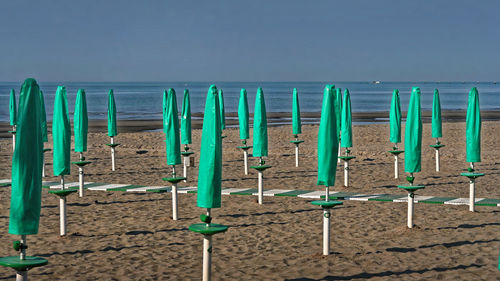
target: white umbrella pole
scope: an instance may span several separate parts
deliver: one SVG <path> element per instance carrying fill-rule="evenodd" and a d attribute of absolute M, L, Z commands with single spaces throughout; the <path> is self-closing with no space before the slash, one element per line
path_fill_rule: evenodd
<path fill-rule="evenodd" d="M 62 236 L 66 235 L 66 196 L 60 196 L 60 235 Z M 61 189 L 63 190 L 65 189 L 64 184 L 64 177 L 62 174 L 61 179 Z"/>
<path fill-rule="evenodd" d="M 328 208 L 323 208 L 323 255 L 329 255 L 330 251 L 330 209 Z M 327 185 L 326 188 L 325 201 L 329 201 L 329 188 Z"/>
<path fill-rule="evenodd" d="M 42 164 L 42 177 L 45 177 L 45 155 L 43 155 Z"/>
<path fill-rule="evenodd" d="M 395 179 L 398 179 L 399 178 L 398 171 L 398 155 L 395 155 L 394 158 L 395 158 L 394 163 L 394 168 L 395 166 L 394 171 Z"/>
<path fill-rule="evenodd" d="M 469 203 L 469 211 L 474 212 L 475 210 L 475 180 L 472 178 L 470 178 L 470 186 Z M 471 161 L 470 165 L 473 171 L 474 167 L 474 163 L 472 162 Z"/>
<path fill-rule="evenodd" d="M 183 159 L 184 160 L 183 163 L 183 177 L 185 177 L 184 182 L 187 182 L 187 178 L 188 174 L 187 169 L 187 164 L 189 160 L 189 157 L 188 156 L 184 156 Z"/>
<path fill-rule="evenodd" d="M 346 159 L 344 162 L 344 186 L 347 187 L 348 187 L 349 177 L 349 169 L 348 162 Z"/>
<path fill-rule="evenodd" d="M 439 149 L 436 149 L 436 171 L 439 172 L 440 170 L 440 160 Z"/>
<path fill-rule="evenodd" d="M 204 235 L 203 244 L 203 281 L 210 281 L 211 279 L 211 264 L 212 244 L 212 236 L 210 235 Z M 207 208 L 207 216 L 211 217 L 210 216 L 211 212 L 211 208 Z"/>
<path fill-rule="evenodd" d="M 20 253 L 20 260 L 25 260 L 26 258 L 26 247 L 25 247 L 27 244 L 26 235 L 21 235 L 20 243 L 22 245 Z M 28 271 L 26 270 L 24 271 L 16 271 L 16 281 L 28 281 Z"/>
<path fill-rule="evenodd" d="M 111 149 L 112 165 L 112 171 L 115 171 L 115 147 L 112 146 Z M 111 137 L 111 144 L 114 144 L 114 137 Z"/>
<path fill-rule="evenodd" d="M 296 144 L 295 153 L 295 161 L 296 167 L 299 167 L 299 144 Z"/>
<path fill-rule="evenodd" d="M 178 203 L 177 185 L 178 184 L 174 183 L 172 185 L 172 216 L 173 220 L 178 220 Z M 174 178 L 176 174 L 175 169 L 175 164 L 173 167 L 173 176 Z"/>
<path fill-rule="evenodd" d="M 339 139 L 338 154 L 339 157 L 340 155 L 341 157 L 341 146 L 340 137 Z M 340 163 L 340 158 L 338 157 L 338 160 L 337 163 Z"/>
<path fill-rule="evenodd" d="M 262 171 L 258 171 L 258 202 L 259 204 L 263 204 L 263 173 Z"/>
<path fill-rule="evenodd" d="M 245 148 L 243 151 L 244 155 L 244 163 L 245 175 L 248 175 L 248 152 Z"/>
<path fill-rule="evenodd" d="M 79 197 L 83 197 L 84 195 L 84 173 L 83 166 L 79 166 Z M 83 153 L 80 153 L 80 160 L 84 159 L 83 158 Z"/>
<path fill-rule="evenodd" d="M 13 140 L 13 147 L 12 145 L 13 149 L 13 153 L 15 151 L 16 135 L 15 130 L 16 132 L 16 126 L 13 126 L 13 132 L 12 136 Z"/>
<path fill-rule="evenodd" d="M 413 228 L 413 221 L 414 203 L 414 193 L 410 192 L 409 194 L 408 192 L 408 228 Z"/>

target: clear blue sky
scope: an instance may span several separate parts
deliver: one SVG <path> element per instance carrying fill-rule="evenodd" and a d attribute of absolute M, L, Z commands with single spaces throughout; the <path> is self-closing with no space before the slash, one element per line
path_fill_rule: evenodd
<path fill-rule="evenodd" d="M 42 81 L 373 81 L 500 81 L 500 1 L 423 0 L 361 1 L 235 1 L 133 1 L 129 0 L 113 1 L 19 1 L 3 1 L 0 5 L 0 81 L 20 81 L 28 77 L 34 77 Z"/>

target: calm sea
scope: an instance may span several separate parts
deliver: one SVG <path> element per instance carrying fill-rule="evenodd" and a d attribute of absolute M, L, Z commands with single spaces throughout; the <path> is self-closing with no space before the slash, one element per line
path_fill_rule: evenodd
<path fill-rule="evenodd" d="M 192 112 L 203 112 L 207 90 L 211 83 L 207 82 L 66 82 L 62 83 L 50 82 L 41 82 L 40 86 L 44 93 L 48 120 L 52 118 L 54 96 L 58 85 L 64 85 L 67 89 L 70 114 L 72 114 L 77 91 L 80 87 L 86 90 L 89 119 L 106 119 L 108 89 L 113 89 L 115 96 L 119 119 L 162 119 L 162 94 L 164 89 L 172 88 L 176 89 L 179 111 L 181 107 L 184 89 L 189 89 L 191 97 L 191 104 Z M 477 87 L 480 95 L 481 110 L 500 110 L 500 83 L 484 82 L 479 83 L 469 82 L 382 82 L 378 84 L 370 82 L 339 82 L 334 85 L 343 89 L 348 88 L 350 92 L 353 112 L 375 112 L 388 111 L 390 104 L 393 89 L 399 89 L 400 93 L 402 110 L 405 111 L 408 105 L 410 93 L 413 86 L 420 86 L 422 93 L 422 110 L 431 110 L 433 92 L 436 88 L 440 90 L 441 105 L 444 110 L 453 110 L 466 109 L 468 93 L 472 87 Z M 297 88 L 299 93 L 301 112 L 320 112 L 323 90 L 327 82 L 216 82 L 217 87 L 224 90 L 225 112 L 236 112 L 241 87 L 247 89 L 250 111 L 253 112 L 254 101 L 257 88 L 261 86 L 264 90 L 267 112 L 291 112 L 292 106 L 291 96 L 293 88 Z M 9 95 L 11 87 L 16 90 L 17 101 L 21 83 L 1 82 L 0 87 L 0 121 L 9 121 Z"/>

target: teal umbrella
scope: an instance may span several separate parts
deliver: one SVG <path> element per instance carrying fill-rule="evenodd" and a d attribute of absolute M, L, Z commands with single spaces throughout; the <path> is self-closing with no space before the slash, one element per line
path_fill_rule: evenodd
<path fill-rule="evenodd" d="M 344 91 L 344 97 L 342 106 L 341 127 L 341 147 L 347 148 L 352 147 L 352 128 L 351 105 L 351 101 L 349 91 L 350 90 L 346 89 Z"/>
<path fill-rule="evenodd" d="M 42 91 L 40 91 L 40 95 L 41 111 L 41 122 L 42 134 L 42 138 L 43 142 L 48 142 L 48 132 L 47 127 L 46 112 L 45 107 L 44 96 Z"/>
<path fill-rule="evenodd" d="M 117 136 L 118 134 L 116 119 L 116 106 L 114 96 L 113 89 L 110 89 L 108 95 L 108 112 L 107 110 L 108 116 L 108 136 L 113 137 Z"/>
<path fill-rule="evenodd" d="M 55 176 L 62 176 L 70 174 L 70 159 L 71 137 L 71 130 L 69 118 L 67 98 L 66 95 L 66 88 L 63 86 L 58 86 L 56 94 L 54 104 L 53 120 L 52 124 L 53 144 L 53 170 Z"/>
<path fill-rule="evenodd" d="M 74 124 L 75 152 L 83 152 L 87 151 L 87 145 L 88 123 L 88 117 L 85 91 L 83 89 L 79 89 L 77 94 L 74 115 Z"/>
<path fill-rule="evenodd" d="M 166 128 L 166 120 L 167 102 L 167 98 L 168 94 L 166 90 L 164 90 L 163 95 L 162 111 L 163 123 L 163 131 L 165 134 L 167 133 Z"/>
<path fill-rule="evenodd" d="M 323 99 L 320 123 L 318 134 L 318 176 L 317 185 L 334 186 L 335 183 L 338 151 L 338 142 L 336 114 L 336 98 L 335 94 L 329 86 L 328 84 L 324 90 L 324 95 Z"/>
<path fill-rule="evenodd" d="M 42 180 L 41 176 L 42 170 L 42 150 L 43 146 L 42 135 L 42 131 L 40 126 L 41 120 L 41 107 L 39 95 L 39 87 L 36 81 L 29 77 L 22 85 L 19 100 L 19 119 L 17 131 L 17 145 L 13 156 L 12 165 L 12 182 L 9 227 L 9 233 L 16 235 L 26 235 L 38 233 L 41 206 L 41 200 Z"/>
<path fill-rule="evenodd" d="M 167 165 L 176 165 L 181 163 L 180 144 L 179 127 L 178 112 L 177 107 L 176 94 L 174 89 L 170 88 L 168 91 L 167 99 L 166 122 L 166 151 Z"/>
<path fill-rule="evenodd" d="M 17 122 L 17 111 L 15 94 L 15 90 L 13 89 L 11 89 L 10 94 L 9 110 L 10 116 L 10 125 L 12 126 L 16 126 Z"/>
<path fill-rule="evenodd" d="M 396 144 L 401 142 L 401 112 L 400 103 L 399 90 L 395 89 L 394 89 L 391 103 L 390 114 L 390 142 L 394 143 Z"/>
<path fill-rule="evenodd" d="M 410 99 L 407 115 L 406 121 L 405 136 L 405 172 L 411 173 L 420 172 L 421 170 L 421 157 L 422 135 L 422 127 L 421 110 L 420 95 L 421 95 L 419 87 L 413 87 Z"/>
<path fill-rule="evenodd" d="M 245 140 L 249 138 L 249 113 L 247 95 L 246 89 L 241 89 L 240 94 L 238 109 L 239 127 L 240 138 L 241 140 Z"/>
<path fill-rule="evenodd" d="M 201 142 L 197 198 L 197 206 L 203 208 L 221 208 L 221 189 L 222 167 L 222 150 L 221 127 L 219 101 L 217 93 L 217 89 L 215 85 L 211 85 L 208 91 L 207 96 L 204 115 Z"/>
<path fill-rule="evenodd" d="M 340 88 L 335 88 L 335 95 L 336 99 L 335 104 L 336 108 L 335 108 L 337 127 L 337 134 L 340 138 L 341 125 L 342 115 L 341 117 L 342 109 L 342 92 Z"/>
<path fill-rule="evenodd" d="M 301 124 L 300 109 L 298 95 L 297 90 L 295 87 L 293 90 L 293 95 L 292 114 L 292 132 L 295 136 L 302 133 L 301 128 Z"/>
<path fill-rule="evenodd" d="M 181 134 L 182 138 L 181 143 L 186 145 L 192 143 L 191 121 L 191 114 L 190 99 L 189 90 L 185 88 L 184 92 L 182 108 L 181 125 Z"/>
<path fill-rule="evenodd" d="M 468 102 L 468 106 L 466 120 L 466 161 L 472 163 L 477 162 L 481 162 L 481 122 L 479 96 L 476 86 L 469 91 Z"/>
<path fill-rule="evenodd" d="M 224 130 L 225 128 L 225 110 L 224 103 L 223 90 L 221 89 L 220 88 L 218 94 L 220 109 L 220 114 L 221 126 L 221 130 Z"/>
<path fill-rule="evenodd" d="M 442 136 L 442 128 L 441 111 L 441 107 L 440 102 L 439 93 L 438 89 L 435 89 L 434 92 L 433 100 L 432 119 L 432 137 L 435 138 L 441 138 Z"/>
<path fill-rule="evenodd" d="M 265 105 L 264 94 L 262 88 L 258 88 L 255 104 L 254 114 L 253 131 L 253 157 L 261 157 L 268 156 L 268 145 L 267 122 L 266 109 Z"/>

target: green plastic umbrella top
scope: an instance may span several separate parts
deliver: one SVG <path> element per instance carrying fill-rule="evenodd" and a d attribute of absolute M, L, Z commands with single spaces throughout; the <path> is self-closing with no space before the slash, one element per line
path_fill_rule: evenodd
<path fill-rule="evenodd" d="M 335 88 L 335 96 L 336 100 L 335 101 L 335 110 L 337 126 L 337 135 L 340 136 L 341 124 L 341 120 L 342 102 L 342 93 L 340 88 Z"/>
<path fill-rule="evenodd" d="M 344 95 L 342 107 L 341 126 L 341 147 L 348 148 L 353 146 L 352 143 L 352 123 L 351 102 L 349 90 L 346 88 L 344 91 Z"/>
<path fill-rule="evenodd" d="M 324 90 L 320 123 L 318 134 L 318 176 L 317 185 L 334 186 L 335 182 L 338 151 L 338 142 L 336 114 L 336 98 L 335 93 L 329 85 L 327 85 Z"/>
<path fill-rule="evenodd" d="M 211 85 L 208 91 L 206 100 L 202 131 L 198 180 L 197 201 L 197 206 L 204 208 L 221 208 L 221 190 L 222 168 L 222 145 L 219 100 L 216 85 Z"/>
<path fill-rule="evenodd" d="M 264 94 L 262 88 L 258 88 L 256 97 L 254 113 L 253 132 L 253 157 L 261 157 L 268 156 L 268 145 L 267 122 L 266 109 L 265 105 Z"/>
<path fill-rule="evenodd" d="M 223 90 L 221 89 L 219 89 L 218 94 L 220 110 L 221 119 L 220 117 L 221 123 L 221 130 L 224 130 L 225 128 L 225 110 L 224 103 Z"/>
<path fill-rule="evenodd" d="M 17 111 L 15 94 L 15 90 L 13 89 L 11 89 L 10 94 L 9 108 L 10 118 L 10 124 L 11 126 L 15 126 L 17 123 Z"/>
<path fill-rule="evenodd" d="M 108 95 L 108 136 L 113 137 L 118 135 L 117 125 L 116 112 L 116 106 L 114 96 L 113 89 L 110 89 Z"/>
<path fill-rule="evenodd" d="M 438 89 L 435 89 L 434 92 L 433 100 L 432 117 L 432 137 L 434 138 L 438 138 L 442 137 L 442 126 L 441 111 L 441 107 L 440 102 L 439 93 Z"/>
<path fill-rule="evenodd" d="M 47 127 L 46 112 L 44 98 L 43 92 L 40 89 L 39 96 L 40 94 L 41 113 L 41 122 L 42 134 L 42 138 L 43 142 L 48 142 L 48 132 Z"/>
<path fill-rule="evenodd" d="M 162 111 L 163 123 L 163 131 L 166 135 L 167 132 L 166 127 L 166 121 L 167 103 L 167 98 L 168 94 L 166 90 L 164 90 L 163 95 Z"/>
<path fill-rule="evenodd" d="M 74 130 L 75 152 L 83 152 L 87 151 L 87 145 L 88 123 L 88 116 L 85 91 L 83 89 L 79 89 L 77 94 L 75 106 L 74 117 Z"/>
<path fill-rule="evenodd" d="M 407 115 L 406 121 L 405 136 L 405 172 L 411 173 L 420 172 L 421 170 L 421 157 L 422 135 L 422 127 L 421 110 L 420 95 L 421 95 L 419 87 L 413 87 L 410 99 Z"/>
<path fill-rule="evenodd" d="M 296 88 L 294 88 L 293 91 L 293 95 L 292 114 L 292 133 L 295 135 L 300 134 L 302 133 L 301 128 L 300 105 L 299 107 L 299 104 L 298 93 Z"/>
<path fill-rule="evenodd" d="M 55 176 L 66 175 L 70 175 L 70 159 L 71 137 L 71 130 L 69 118 L 67 97 L 66 96 L 66 88 L 63 86 L 58 86 L 55 98 L 52 127 L 53 141 L 53 170 Z"/>
<path fill-rule="evenodd" d="M 184 144 L 191 144 L 192 142 L 191 121 L 191 114 L 190 99 L 189 90 L 185 88 L 184 92 L 182 108 L 181 125 L 181 143 Z"/>
<path fill-rule="evenodd" d="M 238 109 L 239 127 L 240 138 L 241 140 L 245 140 L 249 138 L 249 113 L 247 95 L 246 89 L 241 89 L 240 94 Z"/>
<path fill-rule="evenodd" d="M 167 165 L 176 165 L 181 163 L 180 144 L 179 126 L 178 113 L 177 107 L 176 94 L 174 89 L 170 88 L 168 91 L 167 99 L 166 122 L 166 149 Z"/>
<path fill-rule="evenodd" d="M 400 143 L 401 141 L 401 112 L 400 103 L 399 90 L 395 89 L 394 89 L 392 97 L 390 112 L 390 142 L 395 143 Z"/>
<path fill-rule="evenodd" d="M 466 162 L 481 162 L 481 120 L 480 111 L 479 96 L 477 88 L 473 87 L 469 93 L 468 100 L 468 106 L 466 120 Z"/>
<path fill-rule="evenodd" d="M 20 235 L 38 234 L 41 205 L 42 175 L 42 153 L 43 145 L 41 128 L 40 124 L 41 110 L 39 94 L 40 90 L 36 80 L 29 78 L 22 84 L 19 100 L 19 111 L 16 136 L 16 144 L 12 162 L 12 179 L 9 230 L 9 234 Z"/>

